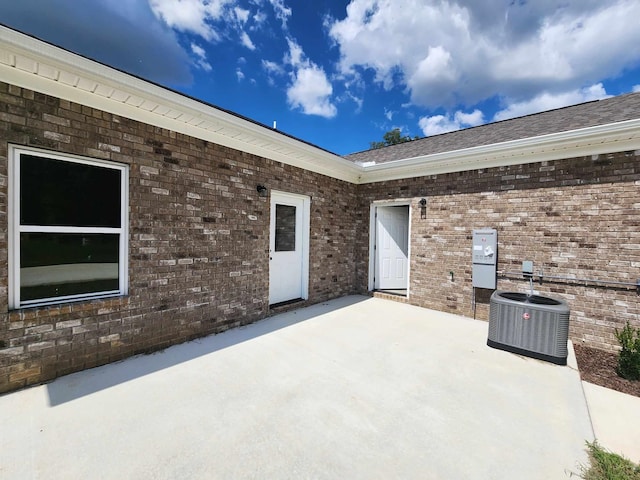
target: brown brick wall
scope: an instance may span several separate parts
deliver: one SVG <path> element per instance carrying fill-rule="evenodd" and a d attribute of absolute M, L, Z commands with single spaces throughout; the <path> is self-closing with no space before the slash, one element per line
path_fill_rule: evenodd
<path fill-rule="evenodd" d="M 64 374 L 96 366 L 258 320 L 268 315 L 269 198 L 258 197 L 255 185 L 311 196 L 311 208 L 309 304 L 353 293 L 356 234 L 354 219 L 357 207 L 355 186 L 341 181 L 51 97 L 0 83 L 0 290 L 0 392 L 48 380 Z M 129 296 L 8 312 L 7 304 L 7 148 L 9 143 L 36 147 L 129 164 Z"/>
<path fill-rule="evenodd" d="M 634 282 L 640 277 L 640 182 L 639 151 L 425 177 L 357 186 L 248 154 L 51 97 L 0 83 L 0 235 L 0 392 L 11 390 L 258 320 L 268 315 L 268 281 L 269 199 L 258 197 L 255 185 L 311 196 L 310 269 L 309 304 L 356 292 L 367 294 L 369 211 L 371 201 L 408 199 L 412 206 L 410 303 L 472 317 L 471 258 L 471 233 L 473 228 L 492 227 L 499 231 L 499 271 L 519 271 L 522 260 L 533 260 L 536 272 L 542 268 L 545 274 Z M 12 311 L 7 308 L 7 145 L 13 143 L 129 164 L 129 296 Z M 571 306 L 571 337 L 608 350 L 615 347 L 614 328 L 627 320 L 640 327 L 638 297 L 635 288 L 607 288 L 561 281 L 535 284 L 539 293 L 565 297 Z M 476 317 L 487 319 L 490 291 L 476 289 Z M 504 290 L 524 290 L 528 286 L 518 277 L 502 275 L 497 287 Z M 418 201 L 427 198 L 426 218 L 422 219 Z"/>
<path fill-rule="evenodd" d="M 522 260 L 533 260 L 535 273 L 542 269 L 544 274 L 635 283 L 640 275 L 640 152 L 621 152 L 615 154 L 440 175 L 359 186 L 361 207 L 360 222 L 368 236 L 370 202 L 377 200 L 410 199 L 412 205 L 410 303 L 448 312 L 472 316 L 471 255 L 471 235 L 473 229 L 486 227 L 498 229 L 498 270 L 521 272 Z M 634 287 L 607 287 L 564 281 L 535 283 L 535 289 L 542 294 L 566 298 L 571 308 L 570 336 L 576 341 L 583 341 L 592 346 L 610 350 L 617 345 L 613 330 L 628 321 L 640 328 L 640 299 Z M 366 292 L 369 254 L 367 244 L 360 243 L 357 264 L 360 292 Z M 519 276 L 503 275 L 498 278 L 498 289 L 528 291 L 528 284 Z M 476 288 L 476 318 L 487 319 L 490 291 Z M 426 219 L 422 219 L 418 202 L 423 197 L 427 199 Z M 454 282 L 449 281 L 449 271 L 454 271 Z"/>

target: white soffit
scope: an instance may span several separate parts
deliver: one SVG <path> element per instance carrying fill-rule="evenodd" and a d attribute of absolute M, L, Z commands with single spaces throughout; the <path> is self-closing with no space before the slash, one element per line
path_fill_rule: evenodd
<path fill-rule="evenodd" d="M 463 171 L 562 159 L 574 157 L 640 149 L 640 119 L 482 146 L 380 163 L 355 164 L 339 156 L 271 129 L 72 53 L 0 25 L 0 80 L 5 82 L 211 142 L 356 184 L 378 182 Z"/>
<path fill-rule="evenodd" d="M 187 135 L 356 184 L 362 168 L 341 157 L 266 127 L 239 117 L 59 48 L 0 25 L 0 80 L 29 89 Z"/>

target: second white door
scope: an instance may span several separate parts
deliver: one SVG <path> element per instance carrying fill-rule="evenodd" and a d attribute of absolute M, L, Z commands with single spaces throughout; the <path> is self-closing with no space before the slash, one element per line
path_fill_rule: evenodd
<path fill-rule="evenodd" d="M 381 290 L 400 290 L 408 288 L 408 246 L 409 206 L 382 206 L 376 208 L 376 227 L 374 288 Z"/>
<path fill-rule="evenodd" d="M 271 200 L 269 284 L 269 303 L 274 304 L 297 299 L 303 299 L 307 297 L 308 275 L 308 223 L 309 197 L 271 191 Z"/>

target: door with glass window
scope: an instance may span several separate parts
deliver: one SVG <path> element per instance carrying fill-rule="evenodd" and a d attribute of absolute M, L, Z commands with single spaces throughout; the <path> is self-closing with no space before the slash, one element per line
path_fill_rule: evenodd
<path fill-rule="evenodd" d="M 275 304 L 307 297 L 308 277 L 308 222 L 309 198 L 302 196 L 272 191 L 271 196 L 269 271 L 269 304 Z"/>

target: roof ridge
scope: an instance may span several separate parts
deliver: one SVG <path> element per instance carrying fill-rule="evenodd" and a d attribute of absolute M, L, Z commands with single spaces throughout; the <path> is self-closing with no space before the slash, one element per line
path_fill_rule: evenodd
<path fill-rule="evenodd" d="M 640 92 L 629 92 L 599 99 L 590 100 L 578 103 L 527 114 L 501 120 L 489 122 L 479 125 L 471 126 L 437 134 L 427 136 L 392 145 L 386 146 L 376 149 L 366 149 L 344 155 L 344 157 L 348 157 L 376 150 L 382 150 L 409 144 L 413 144 L 428 140 L 453 134 L 463 131 L 468 131 L 505 123 L 546 114 L 563 110 L 566 110 L 590 104 L 609 101 L 623 97 L 635 95 L 640 95 Z"/>
<path fill-rule="evenodd" d="M 640 96 L 640 92 L 628 92 L 623 94 L 577 103 L 428 136 L 380 148 L 363 150 L 343 156 L 351 161 L 359 161 L 359 160 L 353 160 L 354 157 L 371 157 L 371 160 L 365 159 L 361 161 L 388 161 L 390 156 L 396 156 L 390 152 L 402 155 L 402 152 L 422 150 L 422 145 L 441 144 L 447 141 L 447 138 L 457 138 L 457 142 L 463 138 L 459 135 L 490 128 L 489 133 L 495 136 L 495 132 L 514 131 L 522 128 L 522 121 L 532 123 L 533 119 L 555 114 L 550 120 L 556 122 L 567 114 L 558 115 L 557 112 L 584 109 L 586 106 L 622 100 L 632 96 Z M 603 121 L 596 124 L 614 123 L 621 120 L 611 119 L 611 121 L 602 119 Z M 469 136 L 479 135 L 480 133 L 468 133 Z M 540 133 L 533 133 L 528 136 L 538 136 Z M 506 125 L 513 124 L 514 128 L 507 128 Z M 578 125 L 568 130 L 582 127 Z M 494 138 L 495 142 L 500 142 L 502 140 Z M 567 121 L 567 125 L 571 124 Z"/>

